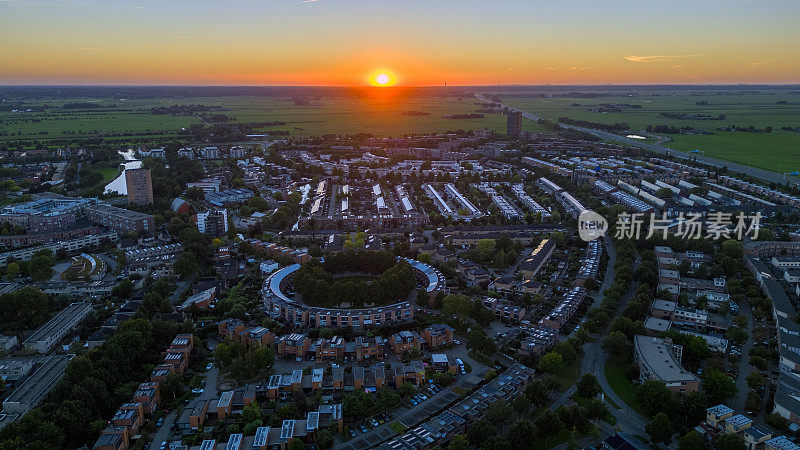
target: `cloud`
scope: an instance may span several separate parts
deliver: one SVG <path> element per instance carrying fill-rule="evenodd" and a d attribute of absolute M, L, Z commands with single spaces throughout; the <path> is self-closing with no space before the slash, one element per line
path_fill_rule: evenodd
<path fill-rule="evenodd" d="M 318 0 L 303 0 L 302 3 L 314 3 L 320 1 Z"/>
<path fill-rule="evenodd" d="M 671 62 L 672 60 L 685 58 L 696 57 L 701 55 L 670 55 L 648 56 L 640 56 L 633 55 L 629 56 L 625 56 L 624 59 L 633 62 L 649 63 L 656 62 Z"/>
<path fill-rule="evenodd" d="M 770 63 L 773 60 L 766 60 L 762 61 L 755 61 L 748 63 L 748 67 L 749 65 L 751 68 Z"/>
<path fill-rule="evenodd" d="M 125 4 L 125 6 L 136 9 L 144 10 L 148 10 L 148 8 L 139 5 L 131 4 Z"/>
<path fill-rule="evenodd" d="M 682 68 L 684 66 L 682 65 L 676 65 L 671 67 L 674 69 Z"/>

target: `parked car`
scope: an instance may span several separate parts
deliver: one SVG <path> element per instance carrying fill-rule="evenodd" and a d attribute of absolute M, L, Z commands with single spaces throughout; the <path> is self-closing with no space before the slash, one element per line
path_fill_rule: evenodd
<path fill-rule="evenodd" d="M 208 365 L 207 363 L 206 370 L 211 370 L 214 366 L 214 364 L 213 363 L 209 363 Z"/>

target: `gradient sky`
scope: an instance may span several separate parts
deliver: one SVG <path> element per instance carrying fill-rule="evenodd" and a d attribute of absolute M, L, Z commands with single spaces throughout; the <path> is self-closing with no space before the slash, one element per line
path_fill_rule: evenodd
<path fill-rule="evenodd" d="M 145 0 L 0 0 L 0 84 L 118 84 L 363 85 L 377 68 L 393 71 L 400 85 L 539 84 L 714 83 L 800 83 L 800 0 L 443 0 Z"/>

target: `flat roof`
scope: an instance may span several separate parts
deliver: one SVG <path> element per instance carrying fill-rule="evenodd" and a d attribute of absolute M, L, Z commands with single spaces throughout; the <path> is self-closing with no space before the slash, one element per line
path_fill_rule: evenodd
<path fill-rule="evenodd" d="M 636 335 L 634 339 L 635 349 L 642 363 L 648 367 L 651 373 L 658 378 L 666 383 L 698 381 L 697 377 L 683 368 L 681 364 L 675 360 L 665 343 L 664 339 L 656 338 L 640 335 Z"/>
<path fill-rule="evenodd" d="M 49 321 L 35 330 L 23 343 L 30 344 L 47 340 L 61 330 L 77 317 L 89 312 L 92 307 L 91 303 L 85 302 L 73 303 L 65 308 Z"/>
<path fill-rule="evenodd" d="M 55 384 L 62 376 L 65 368 L 74 355 L 64 355 L 62 356 L 51 356 L 16 389 L 5 399 L 4 404 L 11 403 L 18 403 L 22 405 L 34 406 L 40 400 L 53 388 Z"/>

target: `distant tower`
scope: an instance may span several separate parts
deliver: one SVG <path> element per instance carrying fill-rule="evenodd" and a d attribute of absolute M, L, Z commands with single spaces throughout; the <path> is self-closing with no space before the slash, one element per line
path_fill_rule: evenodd
<path fill-rule="evenodd" d="M 125 176 L 129 203 L 138 204 L 153 204 L 153 195 L 151 175 L 150 169 L 140 169 L 125 169 Z"/>
<path fill-rule="evenodd" d="M 521 135 L 522 127 L 522 113 L 518 111 L 513 111 L 509 110 L 507 114 L 507 135 L 512 138 L 516 138 Z"/>

